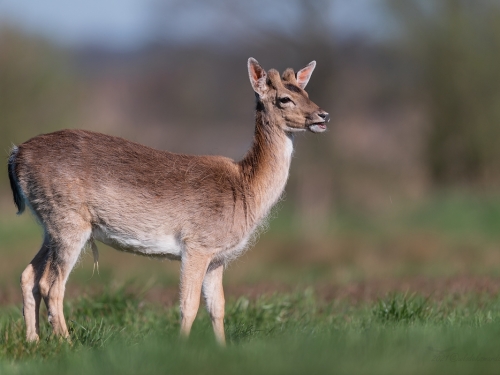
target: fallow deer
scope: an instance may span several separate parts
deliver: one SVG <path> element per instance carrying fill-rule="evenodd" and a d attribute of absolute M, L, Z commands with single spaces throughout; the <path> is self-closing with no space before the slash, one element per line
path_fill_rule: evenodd
<path fill-rule="evenodd" d="M 27 205 L 43 226 L 44 238 L 41 248 L 22 274 L 23 311 L 28 341 L 39 341 L 39 309 L 42 297 L 47 307 L 48 318 L 54 333 L 65 337 L 69 336 L 63 313 L 63 301 L 66 282 L 84 247 L 89 244 L 97 256 L 96 240 L 120 250 L 143 255 L 181 260 L 180 296 L 181 335 L 187 337 L 197 313 L 202 292 L 218 343 L 224 344 L 224 297 L 222 279 L 224 267 L 245 249 L 251 236 L 281 196 L 288 177 L 292 154 L 294 133 L 308 130 L 317 134 L 324 131 L 330 116 L 310 100 L 304 90 L 316 65 L 314 61 L 295 74 L 289 67 L 281 76 L 273 69 L 267 72 L 252 57 L 248 61 L 249 78 L 257 97 L 255 133 L 252 147 L 240 162 L 221 156 L 199 156 L 176 154 L 151 148 L 116 137 L 83 130 L 64 130 L 34 137 L 10 151 L 8 170 L 14 200 L 20 215 Z"/>

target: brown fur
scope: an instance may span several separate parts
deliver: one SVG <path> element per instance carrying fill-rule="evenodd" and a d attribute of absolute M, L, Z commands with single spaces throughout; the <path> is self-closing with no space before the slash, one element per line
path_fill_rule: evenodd
<path fill-rule="evenodd" d="M 309 100 L 304 88 L 316 63 L 311 63 L 295 77 L 293 70 L 287 69 L 281 78 L 275 69 L 266 73 L 255 60 L 249 59 L 249 76 L 258 98 L 254 141 L 251 149 L 241 162 L 218 156 L 199 156 L 175 154 L 154 149 L 116 137 L 82 130 L 65 130 L 35 137 L 14 149 L 9 160 L 9 174 L 14 195 L 20 211 L 19 196 L 30 207 L 45 229 L 45 238 L 41 249 L 22 274 L 21 281 L 28 341 L 38 340 L 39 330 L 38 311 L 42 297 L 48 308 L 49 319 L 55 333 L 67 337 L 68 333 L 62 310 L 65 283 L 85 244 L 98 239 L 121 250 L 154 256 L 169 257 L 181 260 L 181 333 L 187 337 L 197 312 L 202 290 L 218 341 L 224 344 L 224 296 L 222 286 L 222 267 L 245 248 L 249 237 L 279 198 L 286 184 L 291 158 L 293 132 L 303 130 L 322 131 L 328 115 Z"/>

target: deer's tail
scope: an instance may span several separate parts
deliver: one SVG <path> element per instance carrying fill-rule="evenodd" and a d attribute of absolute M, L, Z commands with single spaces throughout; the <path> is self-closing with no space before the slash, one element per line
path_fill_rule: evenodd
<path fill-rule="evenodd" d="M 14 146 L 11 151 L 9 156 L 8 163 L 8 172 L 10 183 L 11 188 L 13 195 L 14 202 L 18 210 L 17 214 L 19 215 L 23 213 L 25 209 L 25 199 L 18 181 L 17 176 L 15 170 L 15 163 L 17 154 L 19 150 L 18 147 Z"/>

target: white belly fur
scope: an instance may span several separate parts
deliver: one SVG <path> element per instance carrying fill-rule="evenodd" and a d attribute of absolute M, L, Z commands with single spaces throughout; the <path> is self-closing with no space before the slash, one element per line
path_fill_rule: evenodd
<path fill-rule="evenodd" d="M 103 243 L 111 246 L 120 250 L 143 254 L 144 255 L 172 257 L 181 257 L 183 248 L 182 244 L 174 234 L 166 234 L 151 236 L 128 236 L 121 233 L 113 232 L 107 229 L 95 228 L 92 232 L 93 238 Z"/>
<path fill-rule="evenodd" d="M 109 228 L 104 226 L 99 226 L 92 229 L 92 238 L 116 249 L 141 255 L 174 259 L 180 260 L 184 251 L 184 245 L 179 236 L 174 234 L 152 233 L 141 233 L 133 235 L 119 231 L 113 228 Z M 224 262 L 226 265 L 241 255 L 255 240 L 259 232 L 258 228 L 254 228 L 251 232 L 241 239 L 237 244 L 225 249 L 219 247 L 219 253 L 215 255 L 215 259 Z"/>

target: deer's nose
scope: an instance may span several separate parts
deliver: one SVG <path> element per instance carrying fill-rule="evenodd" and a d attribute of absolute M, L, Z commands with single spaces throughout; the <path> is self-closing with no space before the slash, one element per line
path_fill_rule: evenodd
<path fill-rule="evenodd" d="M 329 122 L 330 120 L 330 118 L 329 113 L 326 112 L 322 112 L 318 114 L 322 119 L 324 119 L 325 122 Z"/>

